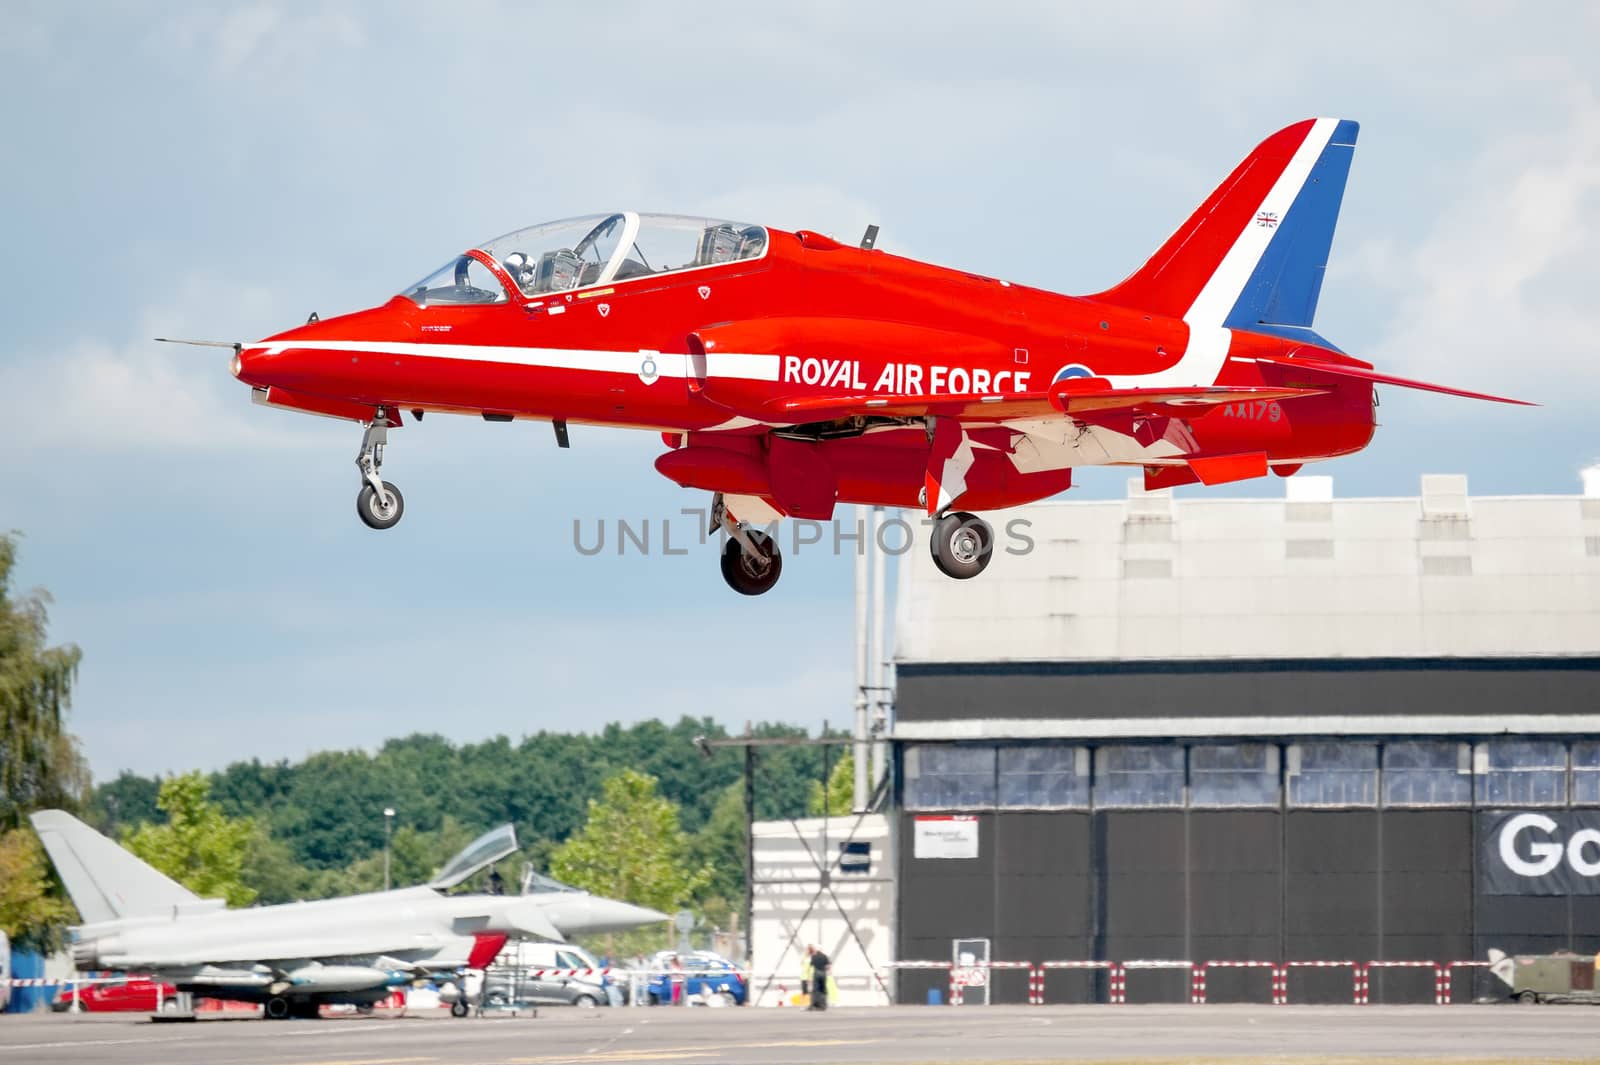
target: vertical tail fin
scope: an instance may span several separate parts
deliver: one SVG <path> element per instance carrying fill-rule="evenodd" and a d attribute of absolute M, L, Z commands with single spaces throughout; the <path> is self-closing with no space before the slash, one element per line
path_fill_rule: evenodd
<path fill-rule="evenodd" d="M 1266 138 L 1136 273 L 1114 287 L 1089 298 L 1187 319 L 1192 325 L 1255 329 L 1262 325 L 1307 329 L 1312 323 L 1359 127 L 1355 121 L 1322 118 L 1303 120 Z"/>
<path fill-rule="evenodd" d="M 198 896 L 133 855 L 124 848 L 63 811 L 47 810 L 30 814 L 30 819 L 85 924 L 131 917 L 154 916 L 171 912 L 174 907 L 199 903 Z"/>

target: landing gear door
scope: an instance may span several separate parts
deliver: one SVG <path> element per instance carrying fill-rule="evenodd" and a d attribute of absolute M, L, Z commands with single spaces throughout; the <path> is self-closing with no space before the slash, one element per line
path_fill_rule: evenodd
<path fill-rule="evenodd" d="M 952 984 L 962 989 L 961 1005 L 989 1005 L 990 971 L 987 967 L 990 960 L 990 939 L 953 939 L 952 969 Z"/>

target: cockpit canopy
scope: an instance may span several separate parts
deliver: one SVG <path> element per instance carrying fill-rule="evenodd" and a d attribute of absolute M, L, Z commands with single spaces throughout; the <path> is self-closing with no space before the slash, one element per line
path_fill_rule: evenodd
<path fill-rule="evenodd" d="M 758 258 L 765 254 L 769 237 L 763 226 L 702 218 L 621 212 L 544 223 L 503 235 L 459 256 L 403 293 L 420 305 L 504 302 L 513 295 L 528 298 L 583 287 Z M 510 292 L 484 260 L 495 262 L 518 291 Z"/>
<path fill-rule="evenodd" d="M 466 847 L 442 867 L 429 883 L 430 887 L 442 891 L 460 884 L 476 873 L 517 850 L 517 843 L 513 824 L 504 824 L 483 834 Z"/>

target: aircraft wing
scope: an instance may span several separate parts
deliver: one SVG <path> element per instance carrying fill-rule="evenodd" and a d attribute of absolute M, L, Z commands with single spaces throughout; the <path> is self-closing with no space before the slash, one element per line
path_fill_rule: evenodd
<path fill-rule="evenodd" d="M 779 399 L 766 404 L 764 419 L 803 422 L 823 422 L 870 415 L 893 417 L 947 417 L 970 421 L 1000 422 L 1065 414 L 1137 413 L 1161 416 L 1202 416 L 1214 407 L 1242 402 L 1279 400 L 1323 393 L 1321 388 L 1237 386 L 1142 388 L 1115 389 L 1101 379 L 1077 378 L 1049 390 L 1002 394 L 945 396 L 861 394 Z M 1085 381 L 1098 381 L 1106 387 L 1083 387 Z"/>

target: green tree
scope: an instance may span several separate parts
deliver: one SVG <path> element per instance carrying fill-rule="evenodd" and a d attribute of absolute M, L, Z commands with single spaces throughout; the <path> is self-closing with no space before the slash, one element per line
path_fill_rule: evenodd
<path fill-rule="evenodd" d="M 742 780 L 737 780 L 720 791 L 706 823 L 691 839 L 691 862 L 709 871 L 707 882 L 697 898 L 709 918 L 714 900 L 719 900 L 731 912 L 742 911 L 744 892 L 744 872 L 746 841 L 746 824 Z"/>
<path fill-rule="evenodd" d="M 16 556 L 16 536 L 0 535 L 0 828 L 20 826 L 24 815 L 33 809 L 52 806 L 76 807 L 88 790 L 88 773 L 75 741 L 63 726 L 81 655 L 76 646 L 47 647 L 48 594 L 40 589 L 13 600 L 10 587 Z"/>
<path fill-rule="evenodd" d="M 146 824 L 124 838 L 124 845 L 137 856 L 205 898 L 223 898 L 232 906 L 249 905 L 256 897 L 256 891 L 244 884 L 243 870 L 256 827 L 250 819 L 228 819 L 217 804 L 209 801 L 210 782 L 197 770 L 162 782 L 157 805 L 168 816 L 165 824 Z"/>
<path fill-rule="evenodd" d="M 68 903 L 56 894 L 45 854 L 31 829 L 13 829 L 0 835 L 0 927 L 15 945 L 47 952 L 59 948 L 63 929 L 74 919 L 74 912 Z"/>
<path fill-rule="evenodd" d="M 601 799 L 589 801 L 586 825 L 552 853 L 551 875 L 579 888 L 671 913 L 689 903 L 711 879 L 711 869 L 693 864 L 690 855 L 690 839 L 680 826 L 678 806 L 659 794 L 655 777 L 628 768 L 603 782 Z M 611 945 L 661 943 L 663 930 L 645 930 L 641 936 L 617 937 Z"/>
<path fill-rule="evenodd" d="M 807 803 L 807 813 L 812 816 L 850 814 L 854 806 L 854 767 L 853 754 L 847 750 L 841 759 L 833 765 L 828 777 L 826 807 L 824 800 L 824 790 L 821 781 L 812 780 Z"/>

